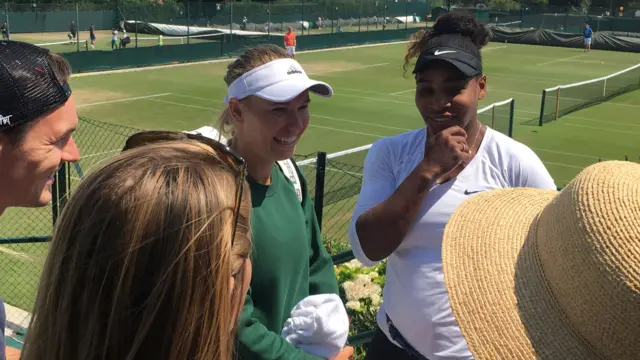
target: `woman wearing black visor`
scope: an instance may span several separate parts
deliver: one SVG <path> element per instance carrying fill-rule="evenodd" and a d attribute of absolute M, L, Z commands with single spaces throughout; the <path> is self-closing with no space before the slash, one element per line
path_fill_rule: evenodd
<path fill-rule="evenodd" d="M 383 303 L 378 315 L 378 331 L 368 350 L 366 359 L 427 359 L 432 360 L 455 359 L 473 359 L 450 308 L 442 271 L 441 248 L 443 231 L 450 216 L 460 203 L 477 193 L 495 188 L 526 187 L 555 189 L 555 183 L 536 154 L 526 146 L 481 124 L 477 117 L 478 101 L 484 98 L 487 91 L 487 77 L 483 74 L 480 50 L 488 41 L 488 31 L 470 15 L 458 12 L 445 14 L 437 20 L 432 30 L 416 34 L 405 58 L 405 68 L 417 56 L 414 72 L 416 83 L 415 103 L 426 127 L 377 141 L 369 151 L 365 162 L 363 183 L 349 231 L 351 245 L 357 258 L 368 267 L 388 257 Z"/>

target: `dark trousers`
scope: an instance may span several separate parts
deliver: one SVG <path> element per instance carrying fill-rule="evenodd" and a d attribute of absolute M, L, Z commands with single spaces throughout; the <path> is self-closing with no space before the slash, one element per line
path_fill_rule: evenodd
<path fill-rule="evenodd" d="M 380 328 L 378 327 L 374 336 L 367 349 L 365 360 L 417 360 L 417 358 L 408 353 L 403 349 L 397 346 L 391 342 Z"/>

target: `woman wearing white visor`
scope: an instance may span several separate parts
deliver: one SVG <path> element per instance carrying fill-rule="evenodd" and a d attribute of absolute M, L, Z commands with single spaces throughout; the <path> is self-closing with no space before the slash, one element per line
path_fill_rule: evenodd
<path fill-rule="evenodd" d="M 225 136 L 230 147 L 246 161 L 252 201 L 253 276 L 238 326 L 238 356 L 245 360 L 290 359 L 319 359 L 294 346 L 281 336 L 283 326 L 298 302 L 310 295 L 339 293 L 331 258 L 323 246 L 317 219 L 304 176 L 291 159 L 297 143 L 309 124 L 309 92 L 325 97 L 332 97 L 332 88 L 325 83 L 309 79 L 299 63 L 289 57 L 284 49 L 273 45 L 266 45 L 249 49 L 231 64 L 224 79 L 228 87 L 227 106 L 220 118 L 220 132 Z M 347 359 L 354 350 L 346 347 L 336 359 Z"/>

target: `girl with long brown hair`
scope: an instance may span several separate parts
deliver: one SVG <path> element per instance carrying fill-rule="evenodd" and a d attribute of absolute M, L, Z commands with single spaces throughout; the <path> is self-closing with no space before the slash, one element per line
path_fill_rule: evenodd
<path fill-rule="evenodd" d="M 84 178 L 70 199 L 57 223 L 44 269 L 22 358 L 26 360 L 93 360 L 176 359 L 227 360 L 232 358 L 236 320 L 243 302 L 251 276 L 250 251 L 250 201 L 244 180 L 245 169 L 243 160 L 215 141 L 195 135 L 169 132 L 147 132 L 134 135 L 128 141 L 124 152 Z"/>

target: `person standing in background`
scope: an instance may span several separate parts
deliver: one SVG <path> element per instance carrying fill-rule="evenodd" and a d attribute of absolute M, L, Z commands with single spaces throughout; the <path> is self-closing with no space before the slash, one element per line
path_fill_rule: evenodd
<path fill-rule="evenodd" d="M 79 160 L 79 152 L 71 135 L 79 123 L 70 87 L 67 82 L 71 72 L 70 65 L 63 57 L 31 44 L 7 40 L 3 45 L 3 50 L 0 54 L 0 111 L 0 217 L 8 207 L 42 207 L 48 205 L 52 200 L 51 188 L 56 172 L 64 162 L 74 162 Z M 18 359 L 20 351 L 12 348 L 5 348 L 4 340 L 6 320 L 5 306 L 0 299 L 0 359 Z"/>
<path fill-rule="evenodd" d="M 291 26 L 290 25 L 287 32 L 284 37 L 284 46 L 287 51 L 288 54 L 293 58 L 295 58 L 296 36 Z"/>
<path fill-rule="evenodd" d="M 113 28 L 112 33 L 112 37 L 111 46 L 112 50 L 118 48 L 118 32 L 117 28 Z"/>
<path fill-rule="evenodd" d="M 95 47 L 95 43 L 96 39 L 95 32 L 94 24 L 91 24 L 89 31 L 90 33 L 91 48 L 93 49 Z"/>
<path fill-rule="evenodd" d="M 593 32 L 589 24 L 585 23 L 584 29 L 583 32 L 584 40 L 585 52 L 589 52 L 591 49 L 592 34 Z"/>
<path fill-rule="evenodd" d="M 9 40 L 9 31 L 7 22 L 4 22 L 0 29 L 1 29 L 2 35 L 3 40 Z"/>
<path fill-rule="evenodd" d="M 72 35 L 72 39 L 76 40 L 77 30 L 77 26 L 74 20 L 71 21 L 70 30 L 70 34 Z"/>

